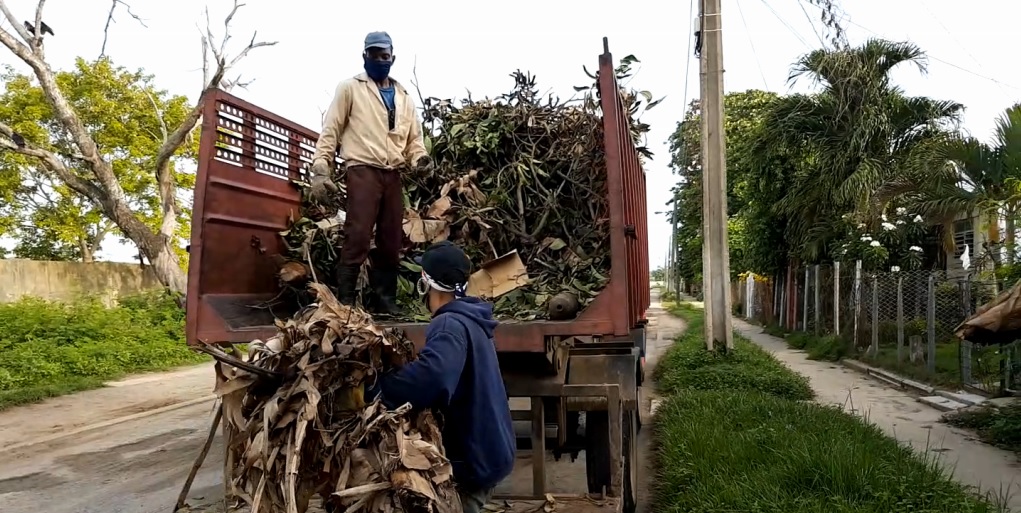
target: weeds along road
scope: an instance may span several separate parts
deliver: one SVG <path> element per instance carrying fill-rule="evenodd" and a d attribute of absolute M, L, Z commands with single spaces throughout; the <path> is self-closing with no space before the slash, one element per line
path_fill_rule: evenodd
<path fill-rule="evenodd" d="M 172 508 L 186 476 L 205 439 L 213 416 L 212 365 L 203 365 L 169 373 L 142 376 L 112 384 L 106 388 L 58 398 L 43 403 L 0 412 L 0 513 L 166 513 Z M 218 436 L 194 483 L 189 502 L 193 504 L 209 504 L 222 498 L 222 443 Z M 659 356 L 683 328 L 682 321 L 666 315 L 660 307 L 654 291 L 653 306 L 649 313 L 648 374 Z M 548 487 L 555 492 L 585 492 L 585 465 L 583 452 L 573 464 L 567 456 L 553 464 L 551 455 L 547 456 Z M 648 513 L 648 488 L 652 475 L 648 446 L 651 429 L 643 429 L 639 437 L 642 466 L 639 471 L 639 512 Z M 531 484 L 531 461 L 525 455 L 500 491 L 507 493 L 530 493 Z M 648 419 L 651 392 L 648 386 L 643 393 L 643 418 Z M 110 424 L 96 429 L 82 429 L 103 423 Z"/>

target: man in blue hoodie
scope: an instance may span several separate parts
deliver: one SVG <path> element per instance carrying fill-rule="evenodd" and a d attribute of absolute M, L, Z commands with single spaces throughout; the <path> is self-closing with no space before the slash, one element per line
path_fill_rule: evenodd
<path fill-rule="evenodd" d="M 431 246 L 421 257 L 422 275 L 417 287 L 433 317 L 426 331 L 426 342 L 417 359 L 397 371 L 381 377 L 379 384 L 383 403 L 391 409 L 409 403 L 416 409 L 432 408 L 439 412 L 446 455 L 452 464 L 454 477 L 465 513 L 480 513 L 490 498 L 496 485 L 510 474 L 514 465 L 516 445 L 507 395 L 498 364 L 493 335 L 498 322 L 492 318 L 492 305 L 477 298 L 466 296 L 466 286 L 470 273 L 471 263 L 461 249 L 447 240 Z"/>

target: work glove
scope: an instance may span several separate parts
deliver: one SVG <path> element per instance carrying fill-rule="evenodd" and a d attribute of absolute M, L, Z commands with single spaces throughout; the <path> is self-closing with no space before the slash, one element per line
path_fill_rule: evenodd
<path fill-rule="evenodd" d="M 416 169 L 423 171 L 430 172 L 435 170 L 434 162 L 432 160 L 429 156 L 421 156 L 415 164 Z"/>
<path fill-rule="evenodd" d="M 330 168 L 328 163 L 323 160 L 319 160 L 313 163 L 311 170 L 312 174 L 311 181 L 311 187 L 309 192 L 312 199 L 320 203 L 329 203 L 335 195 L 339 193 L 339 190 L 330 177 Z"/>

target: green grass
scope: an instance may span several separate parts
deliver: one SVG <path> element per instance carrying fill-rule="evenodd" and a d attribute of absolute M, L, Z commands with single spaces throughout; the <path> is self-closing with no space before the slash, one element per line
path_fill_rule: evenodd
<path fill-rule="evenodd" d="M 654 431 L 658 473 L 652 510 L 658 513 L 683 512 L 838 513 L 849 512 L 989 512 L 1001 510 L 952 480 L 931 461 L 923 460 L 860 418 L 806 400 L 812 395 L 805 379 L 740 337 L 735 337 L 735 351 L 726 355 L 713 355 L 704 350 L 700 311 L 680 304 L 670 310 L 688 320 L 688 329 L 657 367 L 655 376 L 666 401 L 658 408 Z"/>
<path fill-rule="evenodd" d="M 903 362 L 897 362 L 896 343 L 885 343 L 881 342 L 876 356 L 862 356 L 862 360 L 871 364 L 897 373 L 913 379 L 937 385 L 960 385 L 962 379 L 960 361 L 960 342 L 944 342 L 936 344 L 936 358 L 935 373 L 929 373 L 923 360 L 913 363 L 908 362 L 908 348 L 904 348 Z M 983 348 L 974 348 L 972 352 L 972 381 L 981 384 L 992 390 L 997 388 L 1000 376 L 999 369 L 1001 356 L 996 353 L 998 347 L 987 347 Z"/>
<path fill-rule="evenodd" d="M 0 410 L 16 405 L 101 386 L 103 382 L 132 373 L 155 371 L 205 361 L 205 357 L 187 349 L 184 339 L 184 312 L 165 293 L 153 293 L 122 299 L 118 307 L 106 308 L 97 300 L 88 298 L 66 304 L 30 299 L 0 305 Z"/>
<path fill-rule="evenodd" d="M 830 361 L 837 361 L 852 354 L 853 350 L 849 342 L 839 337 L 831 335 L 827 336 L 817 336 L 810 334 L 801 332 L 789 333 L 785 338 L 789 347 L 806 351 L 808 358 L 813 360 Z"/>
<path fill-rule="evenodd" d="M 765 326 L 763 331 L 770 335 L 785 339 L 790 348 L 805 350 L 810 360 L 836 361 L 846 358 L 855 358 L 874 366 L 894 372 L 905 377 L 939 386 L 959 386 L 961 382 L 960 357 L 959 356 L 960 344 L 956 342 L 937 343 L 935 372 L 930 374 L 923 359 L 913 364 L 908 361 L 908 347 L 903 348 L 903 362 L 898 362 L 896 342 L 889 342 L 891 335 L 887 334 L 885 339 L 881 338 L 879 350 L 875 356 L 867 355 L 863 348 L 855 349 L 848 339 L 830 335 L 818 336 L 814 334 L 797 331 L 788 333 L 777 325 Z M 984 385 L 991 389 L 995 388 L 999 378 L 999 357 L 994 346 L 990 348 L 974 348 L 972 354 L 972 365 L 973 381 Z M 896 340 L 894 333 L 892 340 Z"/>
<path fill-rule="evenodd" d="M 702 311 L 684 304 L 670 306 L 670 312 L 687 320 L 687 330 L 659 361 L 654 372 L 657 387 L 661 393 L 671 394 L 684 390 L 757 390 L 796 400 L 812 399 L 813 395 L 807 378 L 792 371 L 763 350 L 735 333 L 735 351 L 725 354 L 707 351 L 704 344 Z"/>

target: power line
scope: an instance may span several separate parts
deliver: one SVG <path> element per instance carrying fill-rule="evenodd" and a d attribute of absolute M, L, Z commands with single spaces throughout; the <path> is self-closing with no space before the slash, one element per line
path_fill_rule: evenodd
<path fill-rule="evenodd" d="M 751 37 L 751 33 L 747 24 L 740 2 L 738 0 L 737 4 L 738 10 L 747 36 L 758 68 L 763 82 L 764 88 L 769 91 L 769 88 L 762 66 L 761 62 L 757 54 L 754 42 Z"/>
<path fill-rule="evenodd" d="M 806 42 L 794 28 L 789 24 L 770 6 L 767 0 L 761 0 L 762 2 L 783 25 L 787 27 L 790 32 L 809 50 L 814 50 L 814 48 Z"/>
<path fill-rule="evenodd" d="M 674 210 L 671 216 L 670 250 L 668 253 L 668 259 L 667 264 L 669 268 L 670 278 L 669 282 L 676 282 L 676 278 L 677 244 L 676 236 L 678 219 L 677 220 L 678 201 L 675 192 L 672 200 L 674 204 Z M 689 34 L 686 56 L 685 72 L 684 77 L 683 112 L 682 116 L 686 115 L 688 103 L 688 87 L 690 80 L 690 65 L 693 54 L 692 43 L 694 38 L 694 34 Z M 689 7 L 689 23 L 693 23 L 694 19 L 694 12 L 695 0 L 690 0 Z M 684 145 L 681 143 L 681 151 L 684 152 Z M 668 290 L 670 290 L 671 283 L 667 283 Z M 681 293 L 678 289 L 673 291 L 677 294 Z"/>
<path fill-rule="evenodd" d="M 690 64 L 693 53 L 692 48 L 692 41 L 695 35 L 689 34 L 686 56 L 684 91 L 683 99 L 684 103 L 683 109 L 687 109 L 688 99 L 688 89 Z M 694 19 L 694 10 L 695 0 L 690 0 L 689 7 L 689 23 L 692 23 Z"/>
<path fill-rule="evenodd" d="M 1014 89 L 1021 90 L 1021 87 L 1016 86 L 976 72 L 953 63 L 939 58 L 930 53 L 926 52 L 927 57 L 931 59 L 982 79 L 988 80 L 994 83 Z M 852 20 L 848 19 L 846 22 L 862 29 L 877 37 L 884 37 L 884 36 Z"/>
<path fill-rule="evenodd" d="M 919 2 L 933 20 L 937 22 L 948 36 L 962 49 L 983 72 L 985 71 L 984 67 L 980 61 L 967 49 L 967 47 L 958 40 L 949 29 L 927 6 L 925 0 L 920 0 Z M 1004 93 L 1007 93 L 1003 84 L 997 82 L 997 84 Z"/>
<path fill-rule="evenodd" d="M 822 47 L 826 47 L 826 44 L 821 35 L 815 26 L 814 22 L 811 17 L 806 10 L 802 1 L 798 0 L 796 2 L 802 11 L 810 25 L 813 31 L 817 37 Z"/>

